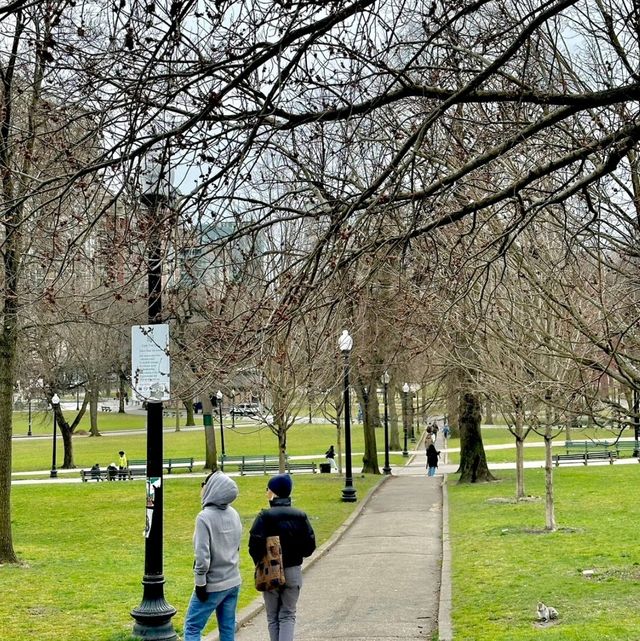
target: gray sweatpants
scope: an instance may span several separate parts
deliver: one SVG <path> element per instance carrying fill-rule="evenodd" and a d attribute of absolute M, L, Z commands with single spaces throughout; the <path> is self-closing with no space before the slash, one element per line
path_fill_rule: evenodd
<path fill-rule="evenodd" d="M 266 591 L 263 594 L 270 641 L 293 641 L 296 615 L 296 607 L 302 585 L 302 575 L 301 566 L 294 566 L 285 569 L 286 584 L 278 590 Z"/>

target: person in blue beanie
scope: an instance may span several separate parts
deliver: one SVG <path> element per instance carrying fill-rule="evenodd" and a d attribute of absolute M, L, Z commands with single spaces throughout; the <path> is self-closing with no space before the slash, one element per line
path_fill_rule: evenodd
<path fill-rule="evenodd" d="M 239 566 L 239 549 L 242 531 L 241 520 L 236 510 L 230 505 L 238 497 L 238 488 L 235 482 L 220 470 L 209 475 L 202 484 L 201 496 L 202 508 L 197 517 L 193 539 L 194 549 L 194 574 L 195 588 L 190 600 L 184 623 L 184 641 L 200 641 L 202 632 L 212 613 L 216 613 L 220 641 L 235 641 L 236 608 L 241 580 Z"/>
<path fill-rule="evenodd" d="M 263 592 L 270 641 L 293 641 L 296 616 L 297 603 L 302 585 L 302 560 L 313 553 L 316 547 L 315 535 L 306 513 L 291 505 L 292 480 L 289 474 L 279 474 L 270 479 L 267 486 L 267 497 L 270 507 L 259 512 L 251 528 L 249 539 L 249 552 L 255 563 L 259 563 L 266 551 L 266 538 L 277 534 L 280 538 L 285 576 L 285 585 L 277 589 Z"/>

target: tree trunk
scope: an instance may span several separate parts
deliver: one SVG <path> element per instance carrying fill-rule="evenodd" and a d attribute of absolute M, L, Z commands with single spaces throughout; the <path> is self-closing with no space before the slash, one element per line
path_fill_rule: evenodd
<path fill-rule="evenodd" d="M 0 474 L 2 478 L 0 482 L 0 565 L 7 563 L 17 563 L 18 559 L 14 551 L 11 524 L 11 480 L 12 458 L 12 416 L 13 394 L 15 374 L 15 358 L 16 348 L 15 327 L 7 327 L 7 306 L 5 302 L 4 316 L 6 325 L 0 335 L 0 410 Z M 11 313 L 11 317 L 15 322 L 15 315 Z"/>
<path fill-rule="evenodd" d="M 515 428 L 516 450 L 516 499 L 521 500 L 526 496 L 525 492 L 524 471 L 524 430 L 522 413 L 516 409 L 516 423 Z"/>
<path fill-rule="evenodd" d="M 279 465 L 279 473 L 286 473 L 286 437 L 287 431 L 282 425 L 278 425 L 277 428 L 278 445 Z"/>
<path fill-rule="evenodd" d="M 125 398 L 127 381 L 124 373 L 121 370 L 119 373 L 119 394 L 118 392 L 119 406 L 118 413 L 125 413 Z"/>
<path fill-rule="evenodd" d="M 459 483 L 471 483 L 491 481 L 495 480 L 488 468 L 480 430 L 481 420 L 480 405 L 477 393 L 467 391 L 461 395 L 459 421 L 461 450 L 460 455 L 460 476 Z"/>
<path fill-rule="evenodd" d="M 458 409 L 460 400 L 459 396 L 458 385 L 459 378 L 455 370 L 451 370 L 446 377 L 446 407 L 448 422 L 450 429 L 450 437 L 454 438 L 460 436 L 460 429 L 458 413 Z"/>
<path fill-rule="evenodd" d="M 188 398 L 182 399 L 183 404 L 186 410 L 186 416 L 185 427 L 195 427 L 193 400 L 193 396 Z"/>
<path fill-rule="evenodd" d="M 212 413 L 212 405 L 209 393 L 205 392 L 202 398 L 203 410 L 203 421 L 205 436 L 205 469 L 213 471 L 217 471 L 218 467 L 217 456 L 217 451 L 215 439 L 215 434 Z"/>
<path fill-rule="evenodd" d="M 389 415 L 389 431 L 390 449 L 396 451 L 401 450 L 402 448 L 400 441 L 398 421 L 398 416 L 396 402 L 396 392 L 395 387 L 390 384 L 388 389 L 389 391 L 389 397 L 388 401 L 389 405 L 388 409 Z"/>
<path fill-rule="evenodd" d="M 363 462 L 362 473 L 380 474 L 377 455 L 377 447 L 375 429 L 375 417 L 379 418 L 379 413 L 377 393 L 370 393 L 370 389 L 375 391 L 376 380 L 370 381 L 368 385 L 363 385 L 362 381 L 359 379 L 355 381 L 354 388 L 363 409 L 364 454 L 362 460 Z M 375 410 L 372 408 L 375 404 Z"/>
<path fill-rule="evenodd" d="M 89 405 L 90 427 L 90 436 L 100 436 L 98 425 L 98 409 L 99 389 L 97 381 L 91 380 L 89 384 L 88 395 L 89 393 Z"/>
<path fill-rule="evenodd" d="M 544 439 L 545 443 L 545 529 L 548 531 L 556 531 L 557 528 L 555 518 L 553 487 L 552 443 L 552 431 L 550 411 L 547 404 L 547 420 Z"/>

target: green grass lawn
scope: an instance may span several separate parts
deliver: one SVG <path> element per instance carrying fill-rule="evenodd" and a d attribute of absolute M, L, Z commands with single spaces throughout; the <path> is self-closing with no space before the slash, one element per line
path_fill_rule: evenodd
<path fill-rule="evenodd" d="M 128 638 L 133 623 L 129 611 L 139 605 L 142 595 L 141 581 L 144 568 L 144 529 L 145 485 L 142 481 L 129 482 L 17 486 L 13 488 L 13 513 L 14 544 L 24 566 L 0 568 L 0 638 L 4 641 L 59 641 L 63 639 L 102 641 L 120 641 Z M 180 632 L 193 584 L 192 561 L 192 536 L 195 517 L 200 508 L 200 478 L 176 477 L 165 482 L 164 574 L 166 579 L 165 597 L 179 611 L 172 621 Z M 294 477 L 294 504 L 308 512 L 319 543 L 325 542 L 356 506 L 340 500 L 344 479 L 335 475 L 300 475 Z M 255 515 L 265 504 L 265 477 L 239 477 L 240 497 L 234 504 L 241 515 L 244 528 L 241 569 L 243 578 L 239 607 L 245 606 L 258 595 L 252 584 L 253 568 L 246 550 L 248 531 Z M 381 477 L 358 477 L 354 480 L 360 501 Z"/>
<path fill-rule="evenodd" d="M 453 563 L 453 622 L 456 641 L 637 641 L 640 627 L 637 592 L 640 579 L 640 557 L 637 546 L 637 523 L 640 517 L 640 509 L 634 489 L 640 481 L 640 466 L 608 466 L 566 467 L 554 471 L 557 533 L 544 532 L 544 475 L 542 470 L 526 470 L 526 493 L 539 498 L 517 504 L 513 502 L 515 483 L 513 473 L 500 473 L 500 482 L 473 486 L 456 486 L 454 476 L 449 479 L 450 520 Z M 535 608 L 539 600 L 556 607 L 561 615 L 558 623 L 545 629 L 535 628 Z M 593 569 L 597 574 L 587 579 L 581 572 Z"/>
<path fill-rule="evenodd" d="M 104 468 L 112 461 L 117 461 L 117 453 L 121 449 L 125 450 L 130 459 L 146 459 L 146 432 L 117 434 L 106 432 L 100 437 L 77 436 L 73 437 L 74 461 L 78 468 L 90 467 L 97 462 Z M 256 425 L 232 428 L 226 425 L 224 432 L 226 453 L 231 456 L 264 454 L 277 455 L 277 439 L 269 429 Z M 289 456 L 306 455 L 318 456 L 317 462 L 324 460 L 324 453 L 331 444 L 336 444 L 336 429 L 332 425 L 299 423 L 288 431 L 287 449 Z M 52 438 L 22 438 L 13 440 L 12 457 L 12 467 L 14 472 L 49 469 L 51 465 L 52 447 Z M 203 427 L 193 431 L 169 431 L 164 434 L 164 457 L 193 457 L 197 460 L 205 460 L 205 441 Z M 357 424 L 352 431 L 352 452 L 363 452 L 364 440 L 362 427 Z M 384 442 L 382 430 L 376 430 L 378 452 L 383 452 Z M 57 440 L 57 466 L 62 464 L 62 439 Z M 218 451 L 220 447 L 220 431 L 216 425 L 215 431 Z M 403 457 L 395 455 L 392 462 L 399 463 Z M 380 455 L 380 465 L 384 464 Z"/>

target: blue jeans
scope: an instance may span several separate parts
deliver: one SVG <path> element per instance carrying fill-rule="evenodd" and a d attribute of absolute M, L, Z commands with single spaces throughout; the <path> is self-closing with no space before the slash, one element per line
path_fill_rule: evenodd
<path fill-rule="evenodd" d="M 234 641 L 235 633 L 235 616 L 239 590 L 238 586 L 226 590 L 217 592 L 209 592 L 207 602 L 201 602 L 194 592 L 191 597 L 184 623 L 184 641 L 200 641 L 202 632 L 213 612 L 216 613 L 220 641 Z"/>
<path fill-rule="evenodd" d="M 437 467 L 436 469 L 435 465 L 434 467 L 428 467 L 428 476 L 435 476 Z"/>

